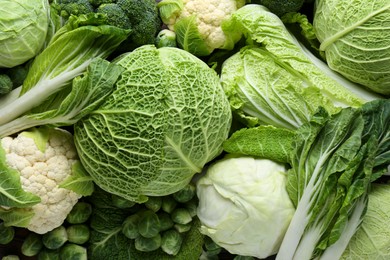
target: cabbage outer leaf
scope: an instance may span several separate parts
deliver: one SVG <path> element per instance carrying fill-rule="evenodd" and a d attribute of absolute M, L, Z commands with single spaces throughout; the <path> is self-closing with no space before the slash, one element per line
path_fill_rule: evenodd
<path fill-rule="evenodd" d="M 390 95 L 390 5 L 389 1 L 377 0 L 370 1 L 358 0 L 329 0 L 318 0 L 317 3 L 313 23 L 317 36 L 321 43 L 320 49 L 325 51 L 327 62 L 330 68 L 340 73 L 349 79 L 382 94 Z"/>
<path fill-rule="evenodd" d="M 121 58 L 117 63 L 126 69 L 122 74 L 116 85 L 116 89 L 99 108 L 77 123 L 75 129 L 75 142 L 82 162 L 98 186 L 110 192 L 136 202 L 145 202 L 148 196 L 158 196 L 167 195 L 179 190 L 188 184 L 194 174 L 200 172 L 204 165 L 222 152 L 222 143 L 227 137 L 231 122 L 231 113 L 228 101 L 219 82 L 219 76 L 203 62 L 191 54 L 181 49 L 166 47 L 158 49 L 150 45 L 145 45 Z"/>

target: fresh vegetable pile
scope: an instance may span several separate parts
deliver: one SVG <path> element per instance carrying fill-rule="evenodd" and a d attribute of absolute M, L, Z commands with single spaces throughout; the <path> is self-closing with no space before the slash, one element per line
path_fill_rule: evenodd
<path fill-rule="evenodd" d="M 0 259 L 91 259 L 95 260 L 160 259 L 201 260 L 226 259 L 328 260 L 341 259 L 390 259 L 389 225 L 390 165 L 390 4 L 385 1 L 340 0 L 288 1 L 246 0 L 4 0 L 0 6 Z"/>

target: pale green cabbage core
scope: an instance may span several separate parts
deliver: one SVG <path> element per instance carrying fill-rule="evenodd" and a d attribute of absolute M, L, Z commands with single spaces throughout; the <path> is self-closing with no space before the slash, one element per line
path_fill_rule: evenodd
<path fill-rule="evenodd" d="M 146 45 L 121 58 L 117 63 L 126 69 L 117 83 L 117 88 L 100 108 L 76 125 L 75 132 L 76 144 L 83 164 L 96 183 L 105 190 L 136 202 L 145 202 L 148 196 L 160 196 L 169 194 L 179 190 L 189 183 L 194 174 L 201 171 L 204 165 L 222 152 L 222 143 L 227 137 L 231 122 L 231 114 L 229 104 L 220 84 L 218 75 L 202 61 L 186 51 L 168 47 L 157 49 L 153 46 Z"/>

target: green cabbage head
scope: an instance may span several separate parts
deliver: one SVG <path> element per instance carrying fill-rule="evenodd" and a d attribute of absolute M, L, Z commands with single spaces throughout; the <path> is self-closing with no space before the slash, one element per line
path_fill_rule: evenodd
<path fill-rule="evenodd" d="M 390 2 L 387 0 L 374 0 L 370 1 L 362 0 L 317 0 L 315 13 L 313 23 L 317 36 L 321 43 L 320 49 L 325 51 L 327 62 L 329 67 L 343 75 L 347 78 L 368 88 L 378 93 L 390 95 Z"/>
<path fill-rule="evenodd" d="M 197 214 L 201 222 L 201 233 L 211 237 L 213 241 L 233 254 L 256 257 L 262 259 L 277 253 L 295 210 L 286 190 L 287 176 L 287 170 L 284 165 L 267 159 L 258 159 L 250 157 L 234 157 L 228 156 L 210 165 L 205 174 L 197 181 L 197 195 L 199 199 Z"/>
<path fill-rule="evenodd" d="M 147 196 L 161 196 L 170 194 L 184 188 L 190 181 L 195 173 L 201 172 L 204 165 L 221 153 L 223 141 L 227 138 L 231 123 L 231 113 L 228 101 L 221 86 L 216 72 L 195 56 L 183 50 L 171 47 L 156 48 L 151 45 L 144 45 L 115 61 L 125 69 L 117 83 L 116 89 L 106 100 L 101 107 L 75 125 L 75 143 L 83 164 L 98 186 L 107 191 L 139 203 L 147 201 Z"/>
<path fill-rule="evenodd" d="M 0 67 L 9 68 L 19 65 L 34 57 L 42 48 L 44 44 L 49 24 L 49 4 L 47 0 L 2 0 L 0 6 Z"/>

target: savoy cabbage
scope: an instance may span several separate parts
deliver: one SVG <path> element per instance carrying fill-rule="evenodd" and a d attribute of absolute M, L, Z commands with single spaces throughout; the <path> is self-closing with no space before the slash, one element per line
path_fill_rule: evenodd
<path fill-rule="evenodd" d="M 218 74 L 202 61 L 186 51 L 170 47 L 165 47 L 158 49 L 151 45 L 145 45 L 120 58 L 115 62 L 126 69 L 116 84 L 116 89 L 99 108 L 75 126 L 75 134 L 76 146 L 83 164 L 98 186 L 109 192 L 119 195 L 129 200 L 141 203 L 147 201 L 147 196 L 161 196 L 170 194 L 179 190 L 189 183 L 194 174 L 200 172 L 204 165 L 222 152 L 222 143 L 227 138 L 231 122 L 231 113 L 228 101 L 220 84 Z"/>

